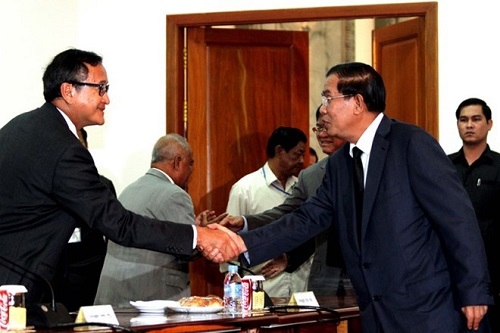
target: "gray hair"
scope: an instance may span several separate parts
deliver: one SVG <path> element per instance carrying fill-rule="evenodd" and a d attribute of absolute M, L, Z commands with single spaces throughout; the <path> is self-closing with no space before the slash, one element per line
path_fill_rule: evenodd
<path fill-rule="evenodd" d="M 187 141 L 184 137 L 180 135 L 175 133 L 171 133 L 159 138 L 154 147 L 152 152 L 152 156 L 151 163 L 155 163 L 160 162 L 167 160 L 173 160 L 176 155 L 184 153 L 192 153 L 191 147 Z"/>

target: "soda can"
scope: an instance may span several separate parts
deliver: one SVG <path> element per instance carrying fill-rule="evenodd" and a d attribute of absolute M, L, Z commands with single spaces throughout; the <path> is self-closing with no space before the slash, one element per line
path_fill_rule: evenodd
<path fill-rule="evenodd" d="M 242 296 L 241 300 L 242 308 L 243 311 L 249 311 L 253 308 L 251 307 L 252 301 L 252 280 L 250 277 L 246 276 L 244 277 L 243 277 L 241 282 L 242 290 Z"/>
<path fill-rule="evenodd" d="M 9 327 L 9 294 L 7 290 L 0 290 L 0 331 L 6 331 Z"/>
<path fill-rule="evenodd" d="M 26 319 L 25 296 L 27 289 L 21 285 L 2 285 L 0 288 L 0 331 L 15 330 L 24 330 L 26 327 Z"/>

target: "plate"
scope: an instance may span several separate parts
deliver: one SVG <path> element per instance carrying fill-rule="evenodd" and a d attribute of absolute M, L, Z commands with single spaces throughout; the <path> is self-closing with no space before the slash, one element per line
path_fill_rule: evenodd
<path fill-rule="evenodd" d="M 154 300 L 152 301 L 130 301 L 130 304 L 143 313 L 159 314 L 163 314 L 166 308 L 170 306 L 178 306 L 178 302 L 169 300 Z"/>
<path fill-rule="evenodd" d="M 171 306 L 167 306 L 168 309 L 174 311 L 174 312 L 185 313 L 217 313 L 223 310 L 225 308 L 221 306 L 219 307 L 194 307 L 180 306 L 178 302 L 177 303 L 176 301 L 177 305 Z"/>
<path fill-rule="evenodd" d="M 162 324 L 167 322 L 167 317 L 163 314 L 159 315 L 150 313 L 146 314 L 142 314 L 138 316 L 130 319 L 130 321 L 131 325 L 135 326 L 146 325 L 153 325 Z"/>

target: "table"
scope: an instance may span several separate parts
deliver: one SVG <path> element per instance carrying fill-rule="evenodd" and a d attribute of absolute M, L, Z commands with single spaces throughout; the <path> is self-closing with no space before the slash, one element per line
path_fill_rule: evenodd
<path fill-rule="evenodd" d="M 281 310 L 276 312 L 272 311 L 257 312 L 232 315 L 220 313 L 212 314 L 191 314 L 167 312 L 164 317 L 154 317 L 142 315 L 134 309 L 120 309 L 114 310 L 121 325 L 131 328 L 139 332 L 156 333 L 197 332 L 248 332 L 283 333 L 334 332 L 345 332 L 344 328 L 337 330 L 339 319 L 347 322 L 347 333 L 361 333 L 361 328 L 358 309 L 354 297 L 324 297 L 317 300 L 322 307 L 336 310 L 336 314 L 326 311 L 316 311 L 292 309 L 288 311 Z M 273 300 L 275 305 L 284 303 Z"/>

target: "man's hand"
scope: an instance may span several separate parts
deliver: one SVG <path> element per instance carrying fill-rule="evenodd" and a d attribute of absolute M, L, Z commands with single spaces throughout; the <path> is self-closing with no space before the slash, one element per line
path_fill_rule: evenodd
<path fill-rule="evenodd" d="M 196 217 L 196 219 L 195 224 L 201 226 L 206 226 L 209 224 L 214 223 L 218 223 L 225 218 L 228 214 L 229 213 L 223 213 L 217 216 L 216 217 L 215 211 L 206 210 L 202 212 Z"/>
<path fill-rule="evenodd" d="M 470 330 L 477 330 L 479 329 L 479 325 L 482 319 L 486 313 L 488 308 L 486 305 L 476 305 L 472 306 L 466 306 L 462 308 L 462 311 L 467 319 L 467 328 Z"/>
<path fill-rule="evenodd" d="M 197 247 L 206 258 L 216 263 L 222 263 L 237 258 L 239 254 L 245 252 L 247 249 L 241 237 L 224 227 L 220 226 L 217 224 L 211 224 L 207 227 L 201 227 L 197 226 Z"/>
<path fill-rule="evenodd" d="M 244 225 L 244 221 L 242 216 L 236 216 L 228 215 L 219 223 L 220 225 L 225 227 L 229 229 L 234 232 L 237 232 L 243 229 Z"/>
<path fill-rule="evenodd" d="M 285 270 L 288 264 L 288 262 L 287 258 L 285 254 L 282 254 L 282 255 L 274 259 L 273 259 L 267 263 L 262 267 L 262 273 L 267 280 L 276 276 Z"/>

